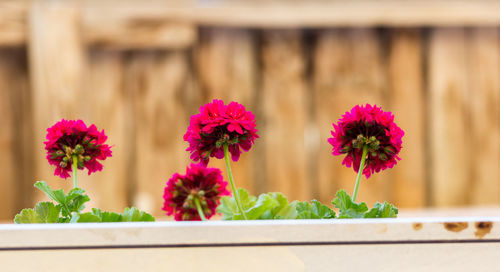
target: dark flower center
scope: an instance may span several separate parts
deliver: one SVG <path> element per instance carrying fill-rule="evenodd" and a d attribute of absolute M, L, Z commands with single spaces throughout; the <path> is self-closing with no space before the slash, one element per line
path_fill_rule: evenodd
<path fill-rule="evenodd" d="M 357 121 L 346 126 L 346 131 L 345 135 L 342 139 L 342 153 L 352 153 L 356 149 L 362 150 L 365 145 L 368 149 L 368 153 L 373 158 L 377 157 L 381 160 L 384 161 L 393 156 L 396 150 L 390 142 L 390 137 L 385 134 L 388 128 L 374 121 L 369 122 L 361 121 Z"/>
<path fill-rule="evenodd" d="M 51 153 L 51 158 L 55 159 L 59 158 L 61 160 L 59 164 L 60 168 L 66 168 L 69 164 L 73 162 L 73 158 L 77 158 L 77 165 L 80 169 L 84 168 L 84 162 L 90 161 L 93 157 L 97 155 L 99 145 L 94 143 L 92 138 L 84 134 L 76 135 L 75 133 L 70 135 L 65 135 L 58 140 L 57 144 L 59 147 L 59 149 Z"/>
<path fill-rule="evenodd" d="M 236 132 L 237 131 L 229 132 L 227 129 L 227 125 L 223 125 L 225 126 L 220 126 L 215 128 L 213 132 L 209 134 L 201 133 L 202 138 L 202 142 L 204 142 L 210 149 L 203 153 L 203 157 L 208 158 L 213 150 L 216 148 L 221 148 L 225 144 L 229 145 L 229 146 L 237 144 L 242 141 L 247 140 L 247 133 L 245 130 L 243 135 Z"/>

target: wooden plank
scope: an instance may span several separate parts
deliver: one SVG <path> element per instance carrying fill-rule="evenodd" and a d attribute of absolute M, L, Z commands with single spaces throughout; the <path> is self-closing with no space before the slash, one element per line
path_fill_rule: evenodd
<path fill-rule="evenodd" d="M 90 6 L 82 5 L 83 38 L 87 45 L 107 48 L 122 49 L 183 49 L 191 46 L 196 42 L 197 36 L 197 29 L 192 23 L 186 23 L 182 20 L 172 20 L 167 17 L 153 18 L 147 15 L 139 14 L 132 12 L 129 8 L 135 9 L 135 3 L 127 3 L 132 6 L 127 6 L 122 3 L 115 3 L 116 5 L 111 6 L 98 4 Z"/>
<path fill-rule="evenodd" d="M 428 119 L 429 125 L 428 129 L 430 145 L 428 150 L 430 162 L 431 194 L 431 204 L 438 206 L 463 205 L 469 202 L 471 162 L 469 125 L 467 121 L 468 109 L 468 96 L 467 83 L 468 76 L 466 57 L 466 40 L 465 31 L 460 28 L 439 28 L 432 31 L 430 37 L 428 68 L 429 72 Z"/>
<path fill-rule="evenodd" d="M 469 140 L 472 158 L 472 174 L 470 184 L 472 187 L 472 195 L 471 202 L 474 204 L 494 204 L 499 203 L 500 199 L 500 89 L 500 34 L 498 28 L 477 28 L 471 30 L 470 36 L 468 36 L 470 42 L 469 53 L 469 79 L 470 77 L 468 100 L 470 104 L 471 116 L 471 130 L 472 144 Z"/>
<path fill-rule="evenodd" d="M 86 263 L 85 267 L 72 268 L 72 271 L 82 271 L 105 269 L 109 271 L 156 271 L 160 270 L 219 271 L 229 266 L 238 267 L 238 271 L 246 272 L 259 271 L 328 271 L 334 265 L 336 270 L 375 271 L 385 271 L 388 267 L 397 271 L 421 271 L 425 268 L 435 271 L 463 271 L 488 270 L 496 264 L 498 243 L 464 244 L 450 244 L 388 245 L 377 246 L 371 245 L 356 245 L 348 246 L 349 250 L 344 246 L 312 246 L 254 247 L 190 248 L 128 249 L 115 250 L 111 249 L 97 250 L 70 250 L 53 252 L 49 251 L 42 251 L 0 252 L 0 259 L 5 267 L 14 267 L 22 271 L 38 271 L 42 268 L 48 268 L 55 272 L 62 272 L 67 271 L 66 266 L 79 262 Z M 358 257 L 363 255 L 363 261 L 353 262 Z M 61 264 L 54 267 L 54 263 Z"/>
<path fill-rule="evenodd" d="M 130 164 L 132 159 L 134 146 L 134 134 L 131 115 L 132 107 L 132 97 L 124 86 L 124 56 L 121 52 L 102 50 L 92 50 L 88 56 L 88 72 L 86 76 L 86 84 L 82 88 L 82 93 L 88 94 L 81 97 L 78 103 L 80 115 L 78 117 L 83 119 L 88 125 L 95 124 L 99 130 L 104 130 L 108 138 L 107 143 L 112 145 L 113 156 L 103 162 L 103 171 L 94 173 L 89 177 L 84 171 L 80 171 L 79 176 L 85 177 L 80 186 L 84 188 L 91 199 L 87 207 L 98 207 L 104 210 L 121 211 L 129 205 L 128 192 L 128 187 L 132 180 Z"/>
<path fill-rule="evenodd" d="M 186 92 L 190 87 L 189 58 L 187 52 L 182 51 L 160 52 L 144 52 L 135 54 L 131 60 L 127 76 L 132 80 L 128 84 L 133 88 L 133 92 L 136 121 L 135 128 L 135 159 L 134 163 L 135 173 L 133 188 L 133 203 L 142 209 L 157 215 L 165 214 L 161 209 L 163 205 L 163 192 L 166 182 L 176 172 L 184 173 L 189 161 L 189 153 L 185 151 L 187 145 L 182 139 L 187 127 L 189 120 Z"/>
<path fill-rule="evenodd" d="M 4 0 L 0 2 L 0 46 L 20 46 L 26 44 L 27 30 L 27 15 L 29 7 L 29 2 L 22 0 Z"/>
<path fill-rule="evenodd" d="M 350 29 L 348 30 L 327 30 L 318 32 L 316 48 L 314 58 L 314 89 L 315 105 L 314 109 L 315 123 L 319 131 L 319 143 L 317 153 L 317 176 L 319 184 L 320 200 L 328 204 L 333 199 L 336 190 L 343 188 L 351 193 L 354 186 L 356 175 L 352 168 L 347 168 L 342 165 L 343 157 L 331 155 L 332 146 L 327 142 L 327 138 L 331 137 L 332 123 L 336 122 L 347 111 L 357 104 L 376 104 L 383 107 L 386 105 L 385 98 L 387 89 L 382 56 L 381 45 L 378 40 L 377 33 L 372 29 Z M 362 178 L 358 200 L 367 202 L 370 206 L 376 201 L 388 200 L 390 196 L 390 178 L 388 172 L 383 172 L 371 176 L 369 180 Z"/>
<path fill-rule="evenodd" d="M 192 221 L 176 222 L 172 221 L 154 222 L 104 223 L 70 224 L 6 224 L 0 225 L 0 248 L 3 250 L 44 248 L 49 249 L 70 247 L 79 248 L 92 247 L 105 249 L 110 247 L 121 248 L 135 246 L 140 248 L 157 247 L 213 247 L 222 246 L 233 247 L 256 246 L 280 246 L 308 244 L 315 247 L 321 244 L 339 245 L 370 244 L 377 247 L 377 242 L 393 243 L 458 242 L 480 242 L 495 241 L 500 244 L 500 217 L 448 217 L 424 218 L 374 219 L 293 220 L 213 221 Z"/>
<path fill-rule="evenodd" d="M 46 160 L 43 142 L 46 135 L 46 129 L 62 118 L 70 119 L 81 118 L 82 109 L 79 100 L 85 95 L 81 91 L 84 68 L 84 54 L 80 37 L 78 11 L 77 7 L 58 1 L 34 1 L 30 15 L 30 34 L 29 54 L 33 100 L 32 101 L 34 120 L 34 157 L 36 178 L 45 180 L 49 185 L 68 189 L 72 183 L 69 179 L 63 180 L 53 175 L 54 167 L 50 166 Z M 85 183 L 85 176 L 82 171 L 80 174 L 82 187 Z M 38 192 L 38 200 L 47 198 Z"/>
<path fill-rule="evenodd" d="M 335 0 L 327 1 L 321 0 L 293 2 L 283 0 L 265 1 L 242 0 L 238 1 L 223 0 L 209 5 L 193 0 L 180 1 L 176 0 L 129 1 L 75 1 L 64 1 L 71 5 L 78 2 L 84 7 L 83 22 L 84 20 L 83 32 L 89 43 L 117 48 L 172 47 L 183 47 L 192 43 L 194 30 L 191 25 L 275 28 L 367 26 L 420 26 L 424 25 L 445 26 L 458 26 L 462 25 L 479 26 L 500 24 L 500 2 L 492 0 L 479 0 L 475 1 L 461 0 L 410 0 L 402 2 L 397 0 L 363 0 L 357 1 Z M 0 2 L 0 44 L 17 45 L 26 43 L 28 32 L 25 27 L 26 11 L 32 1 L 11 1 Z"/>
<path fill-rule="evenodd" d="M 389 100 L 390 108 L 395 116 L 395 122 L 406 132 L 403 141 L 403 148 L 399 155 L 402 159 L 392 171 L 393 185 L 393 201 L 399 207 L 421 207 L 425 205 L 426 198 L 425 139 L 425 112 L 423 80 L 423 59 L 422 36 L 421 31 L 417 29 L 397 29 L 391 31 L 390 37 L 389 74 L 390 93 Z"/>
<path fill-rule="evenodd" d="M 16 163 L 15 148 L 16 124 L 18 120 L 15 119 L 14 109 L 17 105 L 14 104 L 13 97 L 14 91 L 21 91 L 16 87 L 17 80 L 22 81 L 22 74 L 16 75 L 15 70 L 19 71 L 18 57 L 12 54 L 12 50 L 6 50 L 4 49 L 0 51 L 0 116 L 3 116 L 0 120 L 0 154 L 0 186 L 3 190 L 0 190 L 0 218 L 3 220 L 11 220 L 16 211 L 15 203 L 17 198 L 16 177 Z"/>
<path fill-rule="evenodd" d="M 260 134 L 265 147 L 266 175 L 267 191 L 280 191 L 286 195 L 292 200 L 310 200 L 312 196 L 306 158 L 308 151 L 304 143 L 304 136 L 306 131 L 308 96 L 305 79 L 306 60 L 303 53 L 302 32 L 294 30 L 276 30 L 263 32 L 262 37 L 263 41 L 262 48 L 262 95 L 259 103 L 263 103 L 264 126 Z"/>
<path fill-rule="evenodd" d="M 243 29 L 213 28 L 201 29 L 200 36 L 200 42 L 196 48 L 197 70 L 197 74 L 199 78 L 199 87 L 206 97 L 205 101 L 208 102 L 214 99 L 221 99 L 227 104 L 231 101 L 235 101 L 244 105 L 246 109 L 256 113 L 256 108 L 255 101 L 256 97 L 257 69 L 256 39 L 255 34 L 248 30 Z M 242 187 L 255 194 L 255 160 L 259 157 L 258 148 L 252 148 L 250 152 L 244 152 L 237 163 L 232 163 L 233 174 L 235 178 L 237 187 Z M 226 170 L 224 160 L 211 159 L 210 166 L 219 168 L 226 174 Z M 260 125 L 261 120 L 257 120 L 258 128 Z M 259 139 L 255 142 L 258 144 L 262 141 Z"/>

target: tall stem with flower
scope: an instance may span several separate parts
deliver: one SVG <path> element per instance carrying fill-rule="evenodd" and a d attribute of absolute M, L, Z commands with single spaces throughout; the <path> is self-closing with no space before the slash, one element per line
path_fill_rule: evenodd
<path fill-rule="evenodd" d="M 332 155 L 346 155 L 342 163 L 348 167 L 353 167 L 357 174 L 352 200 L 356 201 L 359 189 L 361 178 L 363 174 L 368 178 L 374 173 L 392 167 L 401 159 L 397 156 L 401 149 L 404 131 L 394 123 L 394 115 L 390 112 L 383 112 L 380 107 L 367 104 L 363 106 L 356 105 L 350 112 L 346 112 L 338 122 L 333 124 L 334 129 L 331 133 L 333 137 L 327 140 L 333 147 Z"/>
<path fill-rule="evenodd" d="M 242 150 L 249 151 L 255 140 L 259 137 L 257 134 L 255 117 L 251 111 L 247 111 L 243 105 L 235 102 L 231 102 L 226 106 L 223 101 L 215 99 L 210 103 L 206 104 L 200 108 L 200 113 L 192 116 L 191 115 L 190 124 L 183 139 L 190 144 L 186 151 L 190 151 L 192 160 L 197 161 L 206 166 L 210 158 L 225 159 L 226 167 L 228 176 L 236 203 L 243 219 L 247 219 L 244 208 L 241 202 L 231 169 L 230 158 L 234 161 L 238 161 Z"/>

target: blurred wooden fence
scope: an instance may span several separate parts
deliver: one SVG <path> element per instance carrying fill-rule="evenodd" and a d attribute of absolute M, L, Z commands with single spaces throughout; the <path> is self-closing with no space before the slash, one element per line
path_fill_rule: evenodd
<path fill-rule="evenodd" d="M 328 203 L 340 187 L 352 191 L 355 172 L 340 165 L 342 158 L 333 158 L 328 142 L 332 123 L 355 104 L 374 103 L 395 113 L 397 122 L 406 132 L 401 162 L 393 169 L 363 181 L 358 199 L 369 202 L 389 200 L 402 207 L 500 204 L 500 23 L 500 4 L 495 1 L 319 1 L 153 1 L 53 1 L 0 1 L 0 204 L 0 219 L 9 219 L 23 207 L 28 207 L 44 197 L 31 186 L 35 180 L 45 180 L 52 186 L 69 188 L 71 182 L 56 178 L 44 157 L 43 142 L 46 128 L 62 118 L 80 118 L 105 130 L 113 147 L 113 157 L 105 161 L 104 171 L 89 177 L 83 171 L 81 184 L 92 197 L 91 205 L 116 211 L 133 204 L 160 216 L 164 183 L 173 173 L 184 170 L 189 161 L 182 138 L 190 115 L 196 113 L 200 105 L 214 98 L 239 101 L 256 113 L 260 137 L 250 152 L 243 154 L 240 162 L 233 165 L 238 186 L 247 188 L 254 193 L 281 191 L 291 199 L 305 200 L 315 198 Z M 213 160 L 212 166 L 223 167 L 222 162 Z"/>

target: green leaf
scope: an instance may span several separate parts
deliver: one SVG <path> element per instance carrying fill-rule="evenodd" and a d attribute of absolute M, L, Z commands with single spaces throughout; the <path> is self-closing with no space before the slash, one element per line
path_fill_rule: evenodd
<path fill-rule="evenodd" d="M 141 221 L 139 222 L 148 221 L 155 221 L 155 218 L 151 215 L 150 214 L 143 211 L 141 211 L 134 207 L 130 207 L 132 208 L 125 208 L 125 209 L 121 216 L 122 216 L 122 222 L 134 222 Z"/>
<path fill-rule="evenodd" d="M 369 210 L 365 202 L 357 203 L 353 202 L 350 196 L 343 190 L 339 190 L 336 194 L 336 198 L 332 202 L 335 207 L 339 209 L 339 218 L 363 218 L 365 212 Z"/>
<path fill-rule="evenodd" d="M 332 209 L 316 200 L 312 200 L 311 203 L 305 202 L 301 202 L 297 203 L 296 209 L 298 214 L 296 219 L 331 219 L 335 218 L 335 213 Z"/>
<path fill-rule="evenodd" d="M 273 192 L 259 195 L 258 198 L 249 194 L 245 189 L 239 188 L 238 191 L 242 204 L 244 210 L 248 220 L 275 219 L 294 219 L 298 216 L 295 207 L 296 203 L 289 203 L 287 198 L 282 194 L 278 192 Z M 217 211 L 222 214 L 222 220 L 242 220 L 243 218 L 238 208 L 234 197 L 223 197 L 221 200 L 221 204 L 217 207 Z"/>
<path fill-rule="evenodd" d="M 270 195 L 268 194 L 261 194 L 258 199 L 254 206 L 247 210 L 245 212 L 246 215 L 248 220 L 253 220 L 257 219 L 267 211 L 270 210 L 279 205 L 278 201 Z"/>
<path fill-rule="evenodd" d="M 34 209 L 23 209 L 20 213 L 15 216 L 14 221 L 17 224 L 40 223 L 43 223 L 36 213 L 35 213 Z"/>
<path fill-rule="evenodd" d="M 56 190 L 52 190 L 44 181 L 37 181 L 34 185 L 34 186 L 42 191 L 51 199 L 61 204 L 66 204 L 66 196 L 63 190 L 61 189 Z"/>
<path fill-rule="evenodd" d="M 39 202 L 35 207 L 35 212 L 44 224 L 45 223 L 57 223 L 61 209 L 60 206 L 56 206 L 51 202 Z"/>
<path fill-rule="evenodd" d="M 296 219 L 297 215 L 295 208 L 296 203 L 288 203 L 288 199 L 281 193 L 277 192 L 266 193 L 268 196 L 276 200 L 276 205 L 272 208 L 264 212 L 258 219 Z"/>
<path fill-rule="evenodd" d="M 75 188 L 70 191 L 66 197 L 66 204 L 70 212 L 81 212 L 85 207 L 84 203 L 88 202 L 90 200 L 89 196 L 84 194 L 86 192 L 82 189 L 78 188 Z"/>
<path fill-rule="evenodd" d="M 97 222 L 101 222 L 101 219 L 97 216 L 89 212 L 85 213 L 83 213 L 79 214 L 79 218 L 77 220 L 78 223 L 84 223 Z"/>
<path fill-rule="evenodd" d="M 297 212 L 296 208 L 297 202 L 295 201 L 291 203 L 280 209 L 278 213 L 274 216 L 274 219 L 296 219 L 297 217 Z"/>
<path fill-rule="evenodd" d="M 396 207 L 389 203 L 385 202 L 382 204 L 377 202 L 372 209 L 369 210 L 364 216 L 364 218 L 393 218 L 397 217 L 398 211 Z"/>
<path fill-rule="evenodd" d="M 60 207 L 55 205 L 50 202 L 38 202 L 34 209 L 24 209 L 18 214 L 14 217 L 14 222 L 18 224 L 35 223 L 57 223 L 58 221 L 60 211 Z"/>
<path fill-rule="evenodd" d="M 217 208 L 217 212 L 222 213 L 222 220 L 242 220 L 243 218 L 238 208 L 235 198 L 231 196 L 226 196 L 221 198 L 221 204 Z M 242 188 L 239 188 L 238 191 L 243 209 L 246 211 L 253 207 L 257 201 L 257 197 L 249 195 L 248 191 Z"/>
<path fill-rule="evenodd" d="M 92 209 L 92 214 L 93 214 L 99 217 L 101 222 L 122 222 L 122 218 L 121 214 L 116 213 L 112 212 L 103 212 L 99 209 L 95 208 Z"/>

